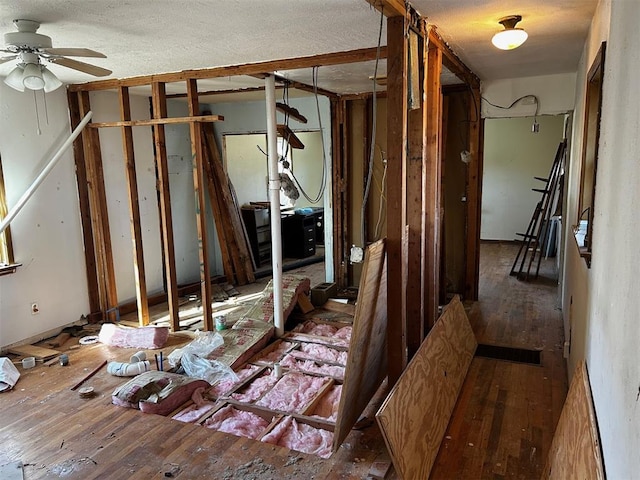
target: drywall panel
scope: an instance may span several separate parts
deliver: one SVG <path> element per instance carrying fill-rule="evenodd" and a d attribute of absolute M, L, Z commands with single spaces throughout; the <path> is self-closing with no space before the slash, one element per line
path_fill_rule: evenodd
<path fill-rule="evenodd" d="M 0 347 L 34 337 L 76 321 L 89 310 L 81 227 L 73 155 L 70 149 L 61 158 L 59 162 L 12 223 L 11 228 L 16 261 L 23 264 L 16 273 L 0 277 Z M 15 204 L 34 179 L 70 134 L 66 93 L 63 87 L 46 95 L 46 108 L 41 91 L 34 96 L 31 92 L 20 93 L 0 82 L 0 152 L 9 209 Z M 32 316 L 31 305 L 34 301 L 39 304 L 39 313 Z M 34 101 L 38 103 L 39 121 L 37 116 Z"/>
<path fill-rule="evenodd" d="M 460 299 L 457 295 L 446 308 L 424 341 L 377 413 L 376 417 L 391 456 L 395 468 L 402 479 L 428 479 L 463 383 L 477 347 L 477 343 Z"/>
<path fill-rule="evenodd" d="M 119 304 L 136 299 L 134 263 L 126 173 L 123 156 L 122 133 L 120 128 L 102 128 L 99 133 L 100 137 L 104 178 L 118 299 Z M 162 250 L 160 232 L 152 131 L 150 127 L 138 127 L 133 129 L 134 147 L 145 270 L 147 293 L 161 292 L 164 288 L 163 277 Z M 90 96 L 94 122 L 104 122 L 120 120 L 119 98 L 117 92 L 93 92 Z M 133 119 L 149 119 L 149 103 L 146 97 L 130 96 L 131 114 Z"/>
<path fill-rule="evenodd" d="M 547 178 L 564 131 L 564 115 L 538 117 L 540 132 L 535 134 L 531 131 L 533 117 L 497 119 L 487 119 L 485 123 L 484 162 L 482 197 L 481 240 L 515 240 L 517 232 L 525 233 L 535 207 L 542 195 L 538 192 L 533 192 L 531 188 L 543 188 L 545 184 L 533 177 Z"/>
<path fill-rule="evenodd" d="M 576 79 L 576 73 L 563 73 L 559 74 L 486 81 L 482 82 L 482 118 L 520 117 L 536 115 L 536 104 L 529 99 L 517 103 L 510 109 L 506 110 L 492 106 L 488 102 L 504 107 L 508 107 L 517 99 L 526 95 L 535 95 L 539 100 L 538 115 L 556 115 L 574 110 Z"/>
<path fill-rule="evenodd" d="M 227 135 L 223 136 L 223 147 L 226 170 L 233 185 L 238 199 L 238 204 L 242 206 L 251 202 L 269 202 L 268 185 L 268 161 L 266 156 L 261 153 L 259 149 L 266 152 L 267 148 L 266 134 Z"/>

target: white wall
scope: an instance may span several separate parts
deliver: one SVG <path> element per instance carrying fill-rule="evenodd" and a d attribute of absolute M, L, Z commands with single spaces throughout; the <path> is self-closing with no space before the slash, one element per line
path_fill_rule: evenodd
<path fill-rule="evenodd" d="M 576 78 L 575 72 L 558 74 L 495 80 L 483 82 L 481 87 L 482 97 L 495 105 L 508 106 L 517 99 L 526 95 L 534 95 L 538 97 L 539 104 L 538 109 L 538 115 L 555 115 L 572 111 L 574 106 Z M 534 116 L 536 109 L 535 103 L 527 105 L 524 99 L 508 110 L 501 109 L 489 105 L 486 101 L 482 101 L 482 117 L 488 118 Z"/>
<path fill-rule="evenodd" d="M 541 200 L 541 194 L 530 189 L 535 188 L 543 188 L 545 184 L 533 177 L 547 178 L 558 147 L 563 137 L 564 115 L 538 117 L 540 132 L 535 134 L 531 132 L 533 117 L 488 119 L 485 122 L 484 160 L 482 198 L 481 239 L 486 240 L 517 240 L 516 232 L 525 233 L 537 202 Z"/>
<path fill-rule="evenodd" d="M 640 203 L 640 165 L 638 161 L 640 122 L 640 93 L 637 88 L 640 71 L 640 32 L 637 27 L 640 23 L 640 11 L 637 2 L 613 0 L 610 6 L 606 2 L 599 8 L 600 20 L 595 25 L 585 51 L 584 68 L 588 69 L 602 38 L 607 40 L 594 219 L 592 267 L 589 272 L 586 330 L 586 355 L 608 478 L 638 478 L 640 474 L 640 404 L 638 397 L 640 390 L 640 323 L 637 316 L 640 311 L 640 283 L 637 270 L 638 249 L 637 240 L 640 236 L 640 225 L 637 214 Z M 573 280 L 579 283 L 581 279 L 576 275 Z M 606 28 L 608 23 L 610 29 L 607 39 Z"/>
<path fill-rule="evenodd" d="M 117 290 L 118 304 L 136 299 L 133 247 L 130 222 L 128 191 L 123 154 L 121 128 L 104 128 L 100 130 L 100 138 L 105 186 Z M 133 129 L 135 158 L 144 259 L 145 275 L 148 293 L 155 293 L 164 291 L 163 278 L 162 249 L 160 232 L 152 132 L 150 127 L 137 127 Z M 119 102 L 117 92 L 91 92 L 91 106 L 94 113 L 93 122 L 103 122 L 120 120 Z M 146 97 L 130 96 L 132 119 L 149 119 L 149 103 Z"/>
<path fill-rule="evenodd" d="M 31 337 L 42 338 L 42 333 L 60 328 L 77 320 L 89 310 L 82 236 L 73 155 L 70 149 L 62 158 L 11 225 L 15 260 L 23 265 L 16 273 L 0 277 L 0 348 Z M 61 88 L 47 95 L 48 125 L 45 118 L 42 96 L 38 94 L 41 130 L 41 135 L 36 134 L 36 119 L 33 94 L 16 92 L 0 81 L 0 149 L 9 209 L 13 206 L 58 148 L 70 134 L 66 92 Z M 30 307 L 33 302 L 39 303 L 40 313 L 32 316 Z"/>

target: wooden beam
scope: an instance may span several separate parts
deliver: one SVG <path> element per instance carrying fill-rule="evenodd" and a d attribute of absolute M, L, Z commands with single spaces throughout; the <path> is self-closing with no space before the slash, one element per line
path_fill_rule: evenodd
<path fill-rule="evenodd" d="M 304 124 L 308 122 L 307 118 L 303 115 L 295 108 L 281 102 L 276 102 L 276 109 Z"/>
<path fill-rule="evenodd" d="M 166 284 L 167 298 L 171 329 L 176 332 L 180 329 L 179 320 L 179 308 L 177 278 L 173 232 L 169 176 L 167 160 L 165 130 L 163 124 L 158 124 L 153 127 L 155 147 L 155 156 L 157 175 L 160 212 L 160 217 Z M 154 82 L 152 86 L 152 105 L 154 118 L 166 118 L 167 114 L 166 92 L 164 83 Z"/>
<path fill-rule="evenodd" d="M 282 137 L 292 148 L 297 149 L 304 149 L 304 145 L 291 129 L 285 124 L 277 124 L 277 130 L 278 136 Z"/>
<path fill-rule="evenodd" d="M 87 280 L 89 307 L 90 313 L 95 313 L 101 310 L 95 247 L 91 215 L 86 159 L 84 153 L 83 136 L 79 135 L 73 143 L 73 151 L 76 170 L 76 178 L 84 247 L 85 265 Z M 68 101 L 72 131 L 81 121 L 79 101 L 77 93 L 68 92 Z"/>
<path fill-rule="evenodd" d="M 243 75 L 250 75 L 276 71 L 309 68 L 316 66 L 325 66 L 355 63 L 376 60 L 377 47 L 361 49 L 302 57 L 261 62 L 240 65 L 217 67 L 208 69 L 186 70 L 180 72 L 168 73 L 120 79 L 112 79 L 81 84 L 69 85 L 70 91 L 89 91 L 114 89 L 123 86 L 139 86 L 148 85 L 154 82 L 162 82 L 169 83 L 190 80 L 216 78 Z M 387 58 L 387 48 L 383 46 L 380 50 L 380 58 Z"/>
<path fill-rule="evenodd" d="M 407 9 L 405 2 L 401 0 L 365 0 L 370 4 L 379 11 L 383 13 L 386 17 L 405 16 Z"/>
<path fill-rule="evenodd" d="M 145 120 L 128 120 L 109 122 L 100 122 L 96 123 L 92 122 L 86 125 L 91 128 L 126 127 L 148 126 L 172 124 L 191 123 L 205 123 L 223 121 L 225 117 L 217 115 L 209 115 L 205 116 L 176 117 L 166 118 L 157 118 Z M 122 86 L 118 89 L 128 88 Z"/>
<path fill-rule="evenodd" d="M 425 331 L 429 330 L 434 324 L 438 317 L 440 270 L 440 236 L 441 214 L 441 158 L 440 154 L 441 146 L 440 138 L 441 132 L 441 105 L 442 99 L 440 77 L 442 66 L 442 51 L 434 45 L 429 44 L 426 61 L 427 65 L 426 78 L 426 112 L 425 159 L 423 175 L 423 222 L 423 291 L 425 307 L 424 315 Z"/>
<path fill-rule="evenodd" d="M 466 245 L 465 299 L 478 301 L 479 277 L 480 239 L 481 204 L 483 173 L 483 154 L 484 120 L 480 118 L 481 104 L 481 95 L 479 87 L 472 87 L 469 105 L 469 144 L 470 160 L 467 171 L 467 220 Z"/>
<path fill-rule="evenodd" d="M 213 331 L 213 325 L 211 299 L 210 270 L 209 264 L 206 213 L 205 190 L 206 186 L 205 181 L 204 161 L 202 147 L 202 136 L 201 125 L 195 121 L 190 123 L 190 133 L 192 149 L 192 156 L 194 187 L 196 202 L 196 219 L 199 249 L 200 275 L 204 330 Z M 197 83 L 195 79 L 188 79 L 187 84 L 189 116 L 199 116 L 199 106 L 197 92 Z"/>
<path fill-rule="evenodd" d="M 101 296 L 101 308 L 103 315 L 107 313 L 107 318 L 114 321 L 117 317 L 114 309 L 118 306 L 117 292 L 108 214 L 99 135 L 98 130 L 84 129 L 82 133 L 83 144 L 85 148 L 84 154 L 86 159 L 88 182 L 90 192 L 92 225 L 96 241 L 94 245 L 97 249 L 99 289 Z M 91 110 L 88 92 L 82 92 L 79 98 L 80 115 L 83 117 Z"/>
<path fill-rule="evenodd" d="M 143 248 L 137 179 L 134 148 L 133 133 L 131 126 L 122 126 L 123 157 L 125 164 L 125 171 L 128 195 L 133 254 L 133 265 L 134 269 L 138 319 L 139 325 L 144 326 L 149 324 L 149 316 Z M 129 92 L 128 87 L 120 87 L 119 92 L 120 113 L 122 121 L 131 121 L 131 112 Z"/>
<path fill-rule="evenodd" d="M 406 260 L 406 287 L 404 291 L 407 315 L 407 333 L 406 338 L 408 355 L 408 359 L 412 358 L 426 334 L 423 327 L 424 309 L 422 290 L 422 267 L 421 260 L 422 256 L 421 245 L 423 222 L 423 170 L 426 166 L 425 162 L 426 110 L 423 93 L 426 86 L 424 73 L 425 69 L 423 50 L 425 42 L 423 38 L 418 36 L 415 32 L 409 31 L 410 38 L 409 47 L 411 51 L 411 57 L 415 59 L 410 69 L 411 83 L 415 85 L 413 96 L 418 107 L 409 111 L 407 121 L 408 148 L 406 170 L 406 190 L 405 194 L 406 210 L 406 249 L 404 253 Z"/>
<path fill-rule="evenodd" d="M 388 259 L 387 282 L 387 312 L 388 316 L 387 345 L 389 368 L 389 385 L 394 385 L 407 364 L 406 337 L 406 297 L 402 289 L 405 267 L 402 243 L 406 223 L 405 184 L 406 147 L 407 137 L 407 77 L 408 45 L 405 33 L 406 20 L 403 15 L 387 19 L 387 42 L 389 53 L 387 65 L 388 90 L 387 105 L 387 255 Z"/>

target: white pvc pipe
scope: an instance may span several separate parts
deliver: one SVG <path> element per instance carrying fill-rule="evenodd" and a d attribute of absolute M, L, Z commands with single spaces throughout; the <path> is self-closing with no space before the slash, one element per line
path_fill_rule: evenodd
<path fill-rule="evenodd" d="M 67 140 L 64 143 L 32 183 L 31 185 L 0 223 L 0 235 L 8 227 L 10 223 L 23 207 L 50 172 L 55 166 L 64 153 L 78 136 L 86 125 L 90 120 L 93 112 L 89 111 Z"/>
<path fill-rule="evenodd" d="M 276 334 L 279 338 L 284 332 L 282 277 L 282 246 L 280 200 L 280 191 L 281 183 L 279 178 L 278 165 L 277 137 L 276 116 L 275 77 L 269 74 L 265 79 L 267 123 L 269 190 L 271 225 L 272 259 L 274 320 Z"/>

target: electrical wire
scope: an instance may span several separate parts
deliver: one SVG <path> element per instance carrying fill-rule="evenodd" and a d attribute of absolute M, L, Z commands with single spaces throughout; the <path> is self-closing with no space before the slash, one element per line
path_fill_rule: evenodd
<path fill-rule="evenodd" d="M 313 204 L 319 203 L 323 199 L 326 188 L 327 178 L 326 153 L 325 148 L 322 122 L 320 109 L 317 89 L 318 79 L 318 73 L 319 67 L 315 66 L 312 71 L 313 81 L 313 85 L 316 107 L 321 138 L 322 154 L 323 159 L 322 162 L 323 167 L 320 188 L 318 194 L 313 198 L 306 192 L 293 172 L 293 163 L 289 171 L 296 185 L 307 201 Z"/>
<path fill-rule="evenodd" d="M 365 228 L 365 221 L 366 207 L 372 179 L 375 151 L 376 130 L 377 116 L 377 106 L 376 83 L 379 63 L 383 25 L 384 15 L 383 10 L 381 8 L 379 29 L 373 80 L 372 115 L 372 129 L 370 151 L 369 160 L 369 164 L 361 211 L 361 245 L 363 249 L 366 245 Z"/>
<path fill-rule="evenodd" d="M 381 157 L 383 165 L 383 171 L 380 188 L 380 200 L 379 204 L 378 217 L 374 231 L 374 237 L 377 241 L 380 237 L 380 229 L 382 221 L 382 216 L 383 208 L 386 202 L 386 198 L 384 194 L 385 183 L 386 179 L 387 167 L 387 161 L 382 150 L 381 151 Z"/>
<path fill-rule="evenodd" d="M 490 101 L 481 95 L 481 99 L 493 107 L 505 110 L 508 110 L 512 108 L 519 102 L 527 98 L 532 98 L 535 100 L 536 108 L 534 115 L 534 119 L 537 118 L 539 110 L 539 100 L 537 96 L 532 94 L 528 94 L 520 97 L 515 100 L 508 106 L 503 106 L 495 104 Z"/>

